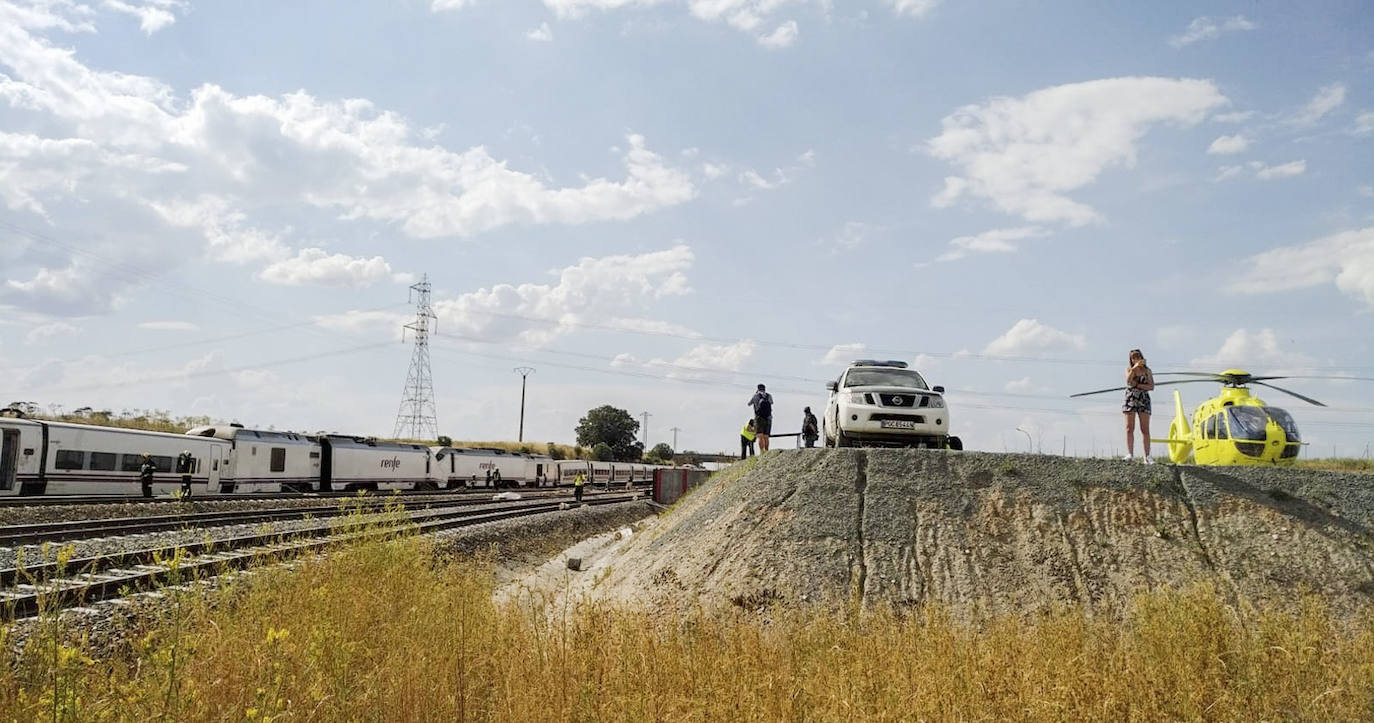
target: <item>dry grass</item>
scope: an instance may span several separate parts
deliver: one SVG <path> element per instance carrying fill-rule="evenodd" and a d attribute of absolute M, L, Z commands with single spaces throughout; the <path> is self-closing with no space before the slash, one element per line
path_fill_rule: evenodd
<path fill-rule="evenodd" d="M 1319 458 L 1315 459 L 1299 459 L 1296 464 L 1297 468 L 1325 470 L 1343 472 L 1353 472 L 1374 473 L 1374 460 L 1361 458 Z"/>
<path fill-rule="evenodd" d="M 662 619 L 604 606 L 495 605 L 489 568 L 474 562 L 436 563 L 424 540 L 407 539 L 361 545 L 289 570 L 268 570 L 209 598 L 187 598 L 124 653 L 97 661 L 79 645 L 53 644 L 48 627 L 0 677 L 0 708 L 5 718 L 83 720 L 658 720 L 1041 719 L 1148 720 L 1369 719 L 1374 713 L 1374 614 L 1355 622 L 1335 620 L 1318 601 L 1306 601 L 1289 611 L 1236 611 L 1208 588 L 1141 595 L 1123 620 L 1109 620 L 1069 610 L 1033 619 L 1006 617 L 973 629 L 933 610 L 905 617 L 885 613 L 860 618 L 771 609 L 764 618 L 734 615 Z"/>

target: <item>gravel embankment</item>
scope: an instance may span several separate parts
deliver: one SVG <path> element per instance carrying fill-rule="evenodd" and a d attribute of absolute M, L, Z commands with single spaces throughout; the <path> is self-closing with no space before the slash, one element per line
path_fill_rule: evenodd
<path fill-rule="evenodd" d="M 1356 611 L 1374 602 L 1374 476 L 1289 468 L 1198 468 L 1018 454 L 957 453 L 923 450 L 819 450 L 775 451 L 753 462 L 733 466 L 682 501 L 624 549 L 597 590 L 617 598 L 657 606 L 753 607 L 764 602 L 916 606 L 937 602 L 971 618 L 1005 611 L 1034 611 L 1061 604 L 1081 604 L 1106 611 L 1119 609 L 1142 588 L 1209 582 L 1231 598 L 1284 605 L 1301 589 L 1320 595 L 1339 611 Z"/>

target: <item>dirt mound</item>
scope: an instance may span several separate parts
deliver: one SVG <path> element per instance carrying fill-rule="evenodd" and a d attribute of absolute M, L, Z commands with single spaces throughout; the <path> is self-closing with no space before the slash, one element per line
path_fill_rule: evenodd
<path fill-rule="evenodd" d="M 769 602 L 914 606 L 941 602 L 968 616 L 1039 609 L 1064 602 L 1115 609 L 1142 588 L 1210 581 L 1226 595 L 1259 603 L 1290 600 L 1303 589 L 1326 597 L 1337 610 L 1356 610 L 1374 601 L 1374 476 L 1288 469 L 1178 467 L 1028 455 L 902 450 L 816 450 L 777 451 L 719 473 L 628 544 L 595 587 L 598 594 L 665 607 L 760 606 Z"/>

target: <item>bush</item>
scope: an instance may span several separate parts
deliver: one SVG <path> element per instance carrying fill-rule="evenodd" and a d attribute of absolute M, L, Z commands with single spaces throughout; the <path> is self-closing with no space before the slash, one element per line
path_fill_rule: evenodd
<path fill-rule="evenodd" d="M 596 461 L 612 461 L 614 457 L 614 453 L 610 445 L 604 442 L 600 442 L 595 445 L 592 450 L 592 458 Z"/>
<path fill-rule="evenodd" d="M 562 460 L 565 458 L 562 450 L 559 446 L 552 442 L 547 442 L 547 455 L 554 460 Z"/>

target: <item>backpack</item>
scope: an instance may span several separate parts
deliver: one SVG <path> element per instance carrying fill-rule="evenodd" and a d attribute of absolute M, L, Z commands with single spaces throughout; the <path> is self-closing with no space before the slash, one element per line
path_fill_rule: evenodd
<path fill-rule="evenodd" d="M 755 408 L 755 412 L 757 416 L 765 418 L 771 418 L 771 406 L 772 402 L 771 397 L 768 393 L 763 393 Z"/>

